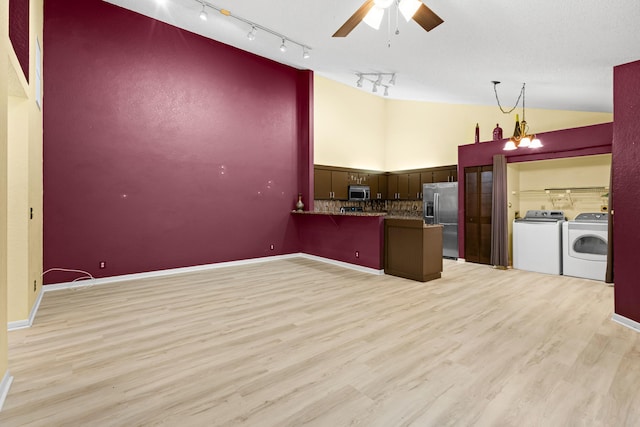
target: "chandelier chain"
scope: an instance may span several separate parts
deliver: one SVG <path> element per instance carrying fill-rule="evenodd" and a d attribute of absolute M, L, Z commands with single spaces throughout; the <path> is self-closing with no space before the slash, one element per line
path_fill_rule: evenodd
<path fill-rule="evenodd" d="M 523 121 L 524 119 L 524 98 L 525 86 L 524 82 L 520 92 L 520 93 L 514 105 L 510 110 L 506 111 L 505 110 L 502 106 L 499 100 L 496 87 L 499 82 L 493 82 L 494 84 L 494 91 L 497 103 L 502 113 L 507 114 L 509 114 L 514 111 L 517 107 L 519 103 L 521 98 L 523 99 Z"/>

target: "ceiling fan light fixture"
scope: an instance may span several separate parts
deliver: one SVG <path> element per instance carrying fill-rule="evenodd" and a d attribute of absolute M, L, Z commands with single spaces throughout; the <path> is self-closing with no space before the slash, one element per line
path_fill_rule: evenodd
<path fill-rule="evenodd" d="M 418 0 L 400 0 L 398 8 L 407 22 L 411 20 L 419 8 L 421 6 L 422 2 Z"/>
<path fill-rule="evenodd" d="M 380 8 L 385 9 L 389 7 L 393 4 L 395 0 L 374 0 L 374 4 Z"/>
<path fill-rule="evenodd" d="M 384 9 L 378 6 L 379 5 L 374 5 L 369 11 L 363 19 L 365 23 L 376 30 L 379 30 L 384 14 Z"/>

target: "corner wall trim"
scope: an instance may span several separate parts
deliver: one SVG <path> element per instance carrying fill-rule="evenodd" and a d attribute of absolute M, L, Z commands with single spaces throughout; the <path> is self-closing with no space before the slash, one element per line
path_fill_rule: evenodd
<path fill-rule="evenodd" d="M 336 260 L 331 259 L 305 253 L 301 253 L 297 256 L 304 258 L 326 263 L 358 271 L 376 275 L 384 275 L 384 270 L 377 270 L 373 268 L 358 265 Z"/>
<path fill-rule="evenodd" d="M 11 321 L 7 323 L 8 331 L 11 331 L 31 327 L 36 315 L 44 293 L 43 287 L 42 287 L 31 309 L 30 314 L 28 319 L 15 321 Z"/>
<path fill-rule="evenodd" d="M 10 374 L 8 370 L 7 370 L 4 375 L 1 382 L 0 383 L 0 411 L 2 411 L 3 406 L 13 380 L 13 378 Z"/>
<path fill-rule="evenodd" d="M 633 320 L 627 318 L 616 313 L 615 312 L 612 316 L 612 320 L 615 322 L 620 324 L 633 330 L 636 332 L 640 332 L 640 323 Z"/>

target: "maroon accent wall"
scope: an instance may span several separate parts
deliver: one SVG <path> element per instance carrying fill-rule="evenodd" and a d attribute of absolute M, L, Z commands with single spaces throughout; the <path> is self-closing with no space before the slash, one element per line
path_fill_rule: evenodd
<path fill-rule="evenodd" d="M 384 216 L 364 216 L 332 215 L 292 214 L 298 226 L 301 252 L 326 258 L 380 270 L 384 269 L 383 257 L 384 251 Z M 359 258 L 355 256 L 355 251 L 359 251 Z"/>
<path fill-rule="evenodd" d="M 640 282 L 638 278 L 638 243 L 640 239 L 638 220 L 640 216 L 640 182 L 639 178 L 640 152 L 640 122 L 637 115 L 640 110 L 640 61 L 614 67 L 614 117 L 612 158 L 613 180 L 613 195 L 615 199 L 615 209 L 613 217 L 614 249 L 615 313 L 640 323 Z"/>
<path fill-rule="evenodd" d="M 299 252 L 298 233 L 290 214 L 300 191 L 309 201 L 312 151 L 312 72 L 298 70 L 213 41 L 98 0 L 47 0 L 44 4 L 45 85 L 44 134 L 44 268 L 66 268 L 87 270 L 97 277 L 110 276 Z M 45 275 L 45 284 L 72 280 L 78 275 L 53 272 Z M 98 269 L 99 261 L 106 261 L 106 269 Z"/>
<path fill-rule="evenodd" d="M 511 151 L 503 151 L 504 144 L 508 138 L 501 141 L 493 141 L 468 145 L 462 145 L 458 147 L 458 190 L 459 196 L 458 213 L 459 217 L 458 227 L 459 253 L 461 258 L 465 258 L 464 233 L 465 228 L 464 221 L 465 216 L 464 201 L 464 167 L 492 165 L 494 154 L 505 154 L 508 163 L 542 160 L 612 153 L 613 123 L 606 123 L 597 125 L 562 130 L 536 134 L 544 146 L 536 150 L 522 149 Z"/>
<path fill-rule="evenodd" d="M 29 4 L 30 0 L 9 0 L 9 38 L 19 63 L 27 81 L 29 81 Z"/>
<path fill-rule="evenodd" d="M 314 115 L 313 106 L 314 105 L 313 82 L 314 77 L 312 72 L 300 73 L 298 95 L 298 106 L 299 110 L 298 115 L 299 119 L 298 128 L 302 132 L 300 133 L 299 150 L 300 156 L 298 160 L 300 167 L 298 187 L 303 196 L 304 210 L 313 211 L 314 207 L 314 159 L 313 155 L 314 151 L 313 139 L 314 129 L 314 123 L 313 119 Z"/>

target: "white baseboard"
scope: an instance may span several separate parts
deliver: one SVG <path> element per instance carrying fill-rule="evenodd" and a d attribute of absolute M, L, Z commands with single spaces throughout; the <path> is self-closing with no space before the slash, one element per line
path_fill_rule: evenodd
<path fill-rule="evenodd" d="M 130 274 L 83 280 L 72 282 L 66 282 L 42 286 L 45 292 L 67 289 L 86 287 L 98 285 L 114 283 L 139 279 L 162 277 L 167 276 L 187 273 L 211 270 L 225 267 L 247 265 L 264 262 L 299 257 L 299 253 L 290 254 L 233 261 L 177 268 Z"/>
<path fill-rule="evenodd" d="M 264 262 L 301 257 L 319 261 L 377 275 L 384 274 L 384 270 L 379 270 L 339 261 L 302 253 L 290 254 L 225 262 L 195 266 L 186 267 L 123 275 L 69 282 L 47 285 L 42 286 L 44 292 L 92 286 L 146 278 L 151 278 L 217 269 L 233 266 L 249 265 Z"/>
<path fill-rule="evenodd" d="M 44 292 L 42 288 L 41 288 L 40 292 L 37 297 L 35 302 L 30 311 L 29 319 L 20 320 L 16 321 L 11 321 L 7 323 L 8 331 L 11 331 L 31 327 L 35 318 L 36 314 L 42 300 L 43 294 Z"/>
<path fill-rule="evenodd" d="M 383 275 L 385 270 L 377 270 L 372 268 L 335 260 L 322 257 L 314 255 L 303 253 L 299 253 L 298 256 L 304 258 L 318 261 L 350 269 L 371 274 L 378 275 Z"/>
<path fill-rule="evenodd" d="M 13 378 L 10 374 L 8 370 L 7 370 L 4 375 L 1 382 L 0 383 L 0 411 L 2 410 L 3 406 L 13 380 Z"/>
<path fill-rule="evenodd" d="M 640 323 L 627 318 L 616 313 L 614 313 L 612 317 L 613 321 L 631 329 L 637 332 L 640 332 Z"/>

